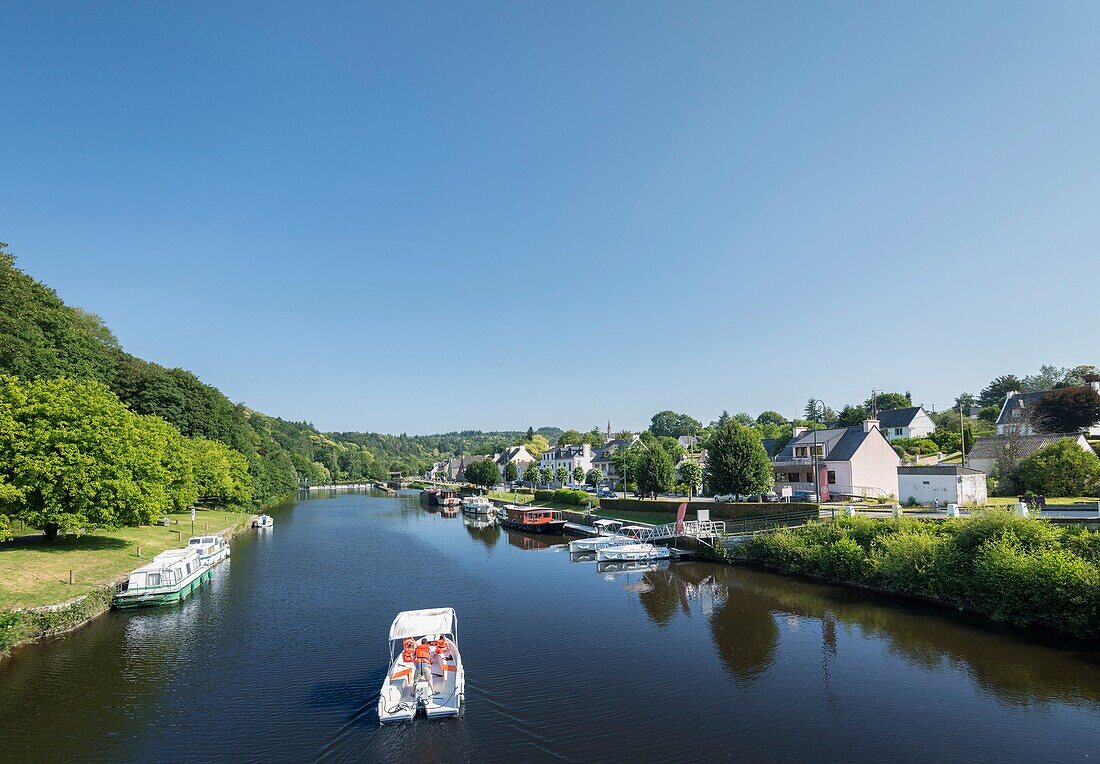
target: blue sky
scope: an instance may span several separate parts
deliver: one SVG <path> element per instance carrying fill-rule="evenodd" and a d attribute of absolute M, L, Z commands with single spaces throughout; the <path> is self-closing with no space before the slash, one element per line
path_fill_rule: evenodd
<path fill-rule="evenodd" d="M 660 408 L 683 410 L 707 422 L 723 409 L 796 413 L 811 394 L 834 406 L 866 398 L 871 388 L 912 390 L 915 400 L 942 406 L 1000 373 L 1100 362 L 1096 325 L 1100 105 L 1099 3 L 1067 3 L 278 3 L 0 3 L 6 50 L 0 78 L 0 233 L 26 270 L 72 302 L 102 315 L 131 353 L 185 368 L 258 410 L 331 428 L 420 433 L 470 428 L 519 429 L 532 425 L 643 427 Z"/>

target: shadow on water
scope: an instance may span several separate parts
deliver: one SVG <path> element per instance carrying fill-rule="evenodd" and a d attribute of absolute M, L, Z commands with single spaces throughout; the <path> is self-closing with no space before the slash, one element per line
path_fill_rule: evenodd
<path fill-rule="evenodd" d="M 762 675 L 774 662 L 780 637 L 777 615 L 815 619 L 821 623 L 823 651 L 836 655 L 838 626 L 852 627 L 865 636 L 883 641 L 890 653 L 917 667 L 934 670 L 951 669 L 962 671 L 1000 701 L 1012 705 L 1052 702 L 1100 704 L 1100 681 L 1095 670 L 1100 663 L 1099 652 L 1046 637 L 1035 637 L 999 629 L 976 619 L 919 604 L 891 601 L 884 606 L 883 597 L 843 587 L 814 583 L 760 571 L 690 561 L 647 573 L 637 596 L 652 622 L 666 628 L 679 613 L 690 618 L 695 611 L 705 615 L 723 667 L 736 683 L 749 684 Z"/>
<path fill-rule="evenodd" d="M 510 545 L 526 551 L 537 551 L 549 549 L 556 546 L 560 546 L 568 543 L 568 537 L 563 535 L 549 534 L 530 535 L 519 531 L 511 530 L 504 530 Z"/>
<path fill-rule="evenodd" d="M 501 534 L 501 529 L 496 523 L 486 519 L 482 519 L 464 516 L 463 521 L 468 533 L 472 538 L 490 548 L 494 547 L 499 541 Z"/>

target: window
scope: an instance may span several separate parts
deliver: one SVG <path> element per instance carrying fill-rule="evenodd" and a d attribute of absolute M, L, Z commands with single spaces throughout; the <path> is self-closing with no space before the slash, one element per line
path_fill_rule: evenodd
<path fill-rule="evenodd" d="M 824 456 L 824 444 L 820 444 L 816 446 L 816 454 L 819 458 Z"/>
<path fill-rule="evenodd" d="M 148 573 L 146 576 L 146 586 L 159 586 L 161 582 L 161 577 L 159 573 Z"/>
<path fill-rule="evenodd" d="M 812 473 L 807 473 L 805 482 L 810 483 L 814 482 L 813 475 Z"/>
<path fill-rule="evenodd" d="M 827 476 L 827 480 L 829 484 L 836 484 L 836 475 L 835 471 L 828 471 Z"/>
<path fill-rule="evenodd" d="M 787 473 L 787 478 L 788 482 L 794 483 L 799 482 L 799 473 Z"/>
<path fill-rule="evenodd" d="M 894 432 L 895 436 L 901 436 L 903 433 L 903 428 L 895 428 Z"/>

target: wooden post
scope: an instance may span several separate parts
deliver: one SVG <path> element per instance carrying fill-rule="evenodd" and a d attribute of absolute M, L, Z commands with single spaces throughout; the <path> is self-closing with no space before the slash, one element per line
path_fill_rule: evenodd
<path fill-rule="evenodd" d="M 71 568 L 69 571 L 69 582 L 68 580 L 69 585 L 74 585 L 75 581 L 74 572 Z"/>
<path fill-rule="evenodd" d="M 141 547 L 139 544 L 137 547 L 137 555 L 140 559 L 142 556 L 141 551 Z"/>

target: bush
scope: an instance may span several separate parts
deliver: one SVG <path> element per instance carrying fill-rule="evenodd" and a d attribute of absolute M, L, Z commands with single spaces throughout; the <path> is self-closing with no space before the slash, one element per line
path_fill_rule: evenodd
<path fill-rule="evenodd" d="M 1021 491 L 1050 496 L 1081 496 L 1094 495 L 1100 486 L 1100 460 L 1095 453 L 1082 449 L 1076 441 L 1066 438 L 1039 449 L 1035 454 L 1021 460 L 1013 474 L 1013 481 Z"/>
<path fill-rule="evenodd" d="M 581 490 L 565 489 L 557 490 L 540 490 L 534 491 L 535 501 L 539 502 L 565 504 L 582 507 L 588 504 L 597 509 L 600 504 L 599 499 L 594 495 Z"/>
<path fill-rule="evenodd" d="M 929 455 L 938 453 L 940 449 L 939 445 L 931 439 L 927 438 L 899 438 L 891 442 L 891 445 L 899 455 Z"/>

